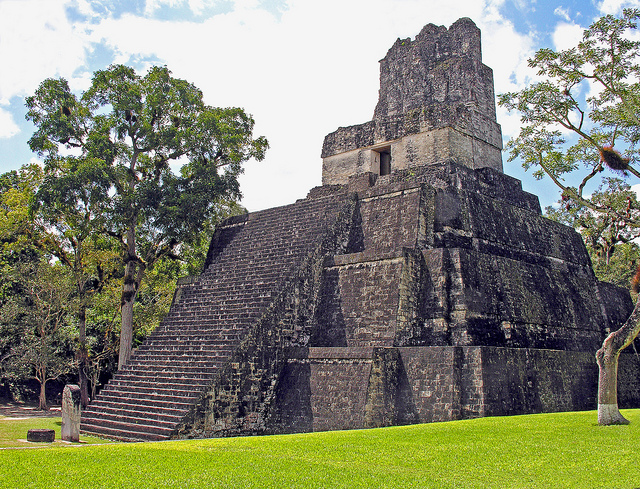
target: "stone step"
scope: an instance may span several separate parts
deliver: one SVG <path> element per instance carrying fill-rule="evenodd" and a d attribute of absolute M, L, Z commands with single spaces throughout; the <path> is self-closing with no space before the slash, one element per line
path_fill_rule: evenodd
<path fill-rule="evenodd" d="M 185 359 L 204 359 L 216 363 L 228 357 L 231 349 L 223 350 L 220 346 L 210 349 L 196 349 L 196 346 L 190 347 L 177 344 L 159 344 L 154 345 L 146 345 L 143 349 L 139 348 L 136 353 L 136 358 L 146 357 L 150 355 L 159 355 L 164 361 L 168 358 L 179 357 Z"/>
<path fill-rule="evenodd" d="M 139 359 L 133 356 L 127 365 L 133 369 L 137 366 L 145 367 L 152 366 L 160 370 L 165 369 L 169 370 L 177 368 L 180 369 L 199 369 L 197 368 L 208 369 L 213 372 L 216 368 L 215 364 L 209 361 L 191 360 L 172 360 L 170 364 L 165 361 L 158 360 L 151 358 L 148 359 L 144 358 Z"/>
<path fill-rule="evenodd" d="M 236 341 L 242 338 L 246 335 L 246 331 L 235 330 L 231 331 L 227 330 L 226 334 L 222 334 L 210 326 L 208 332 L 205 325 L 201 325 L 198 330 L 193 329 L 189 330 L 166 330 L 146 339 L 133 353 L 146 350 L 150 347 L 156 347 L 160 349 L 164 346 L 183 347 L 198 347 L 207 351 L 215 351 L 216 348 L 224 348 L 229 347 L 231 341 Z M 186 328 L 190 326 L 191 321 L 183 321 L 182 323 Z"/>
<path fill-rule="evenodd" d="M 115 415 L 119 415 L 125 413 L 141 418 L 157 419 L 165 421 L 169 421 L 178 423 L 189 411 L 188 407 L 175 408 L 153 406 L 153 409 L 139 404 L 115 404 L 96 400 L 89 405 L 83 412 L 83 417 L 89 418 L 93 418 L 99 413 L 106 413 Z"/>
<path fill-rule="evenodd" d="M 138 418 L 127 416 L 114 417 L 105 414 L 99 418 L 87 419 L 85 424 L 88 425 L 110 427 L 120 426 L 122 430 L 127 430 L 156 435 L 160 435 L 168 437 L 177 428 L 177 423 L 150 420 L 143 418 Z"/>
<path fill-rule="evenodd" d="M 155 430 L 151 432 L 146 429 L 146 426 L 126 423 L 116 423 L 110 422 L 101 424 L 99 420 L 94 420 L 91 422 L 81 422 L 80 430 L 83 434 L 96 436 L 121 441 L 157 441 L 169 439 L 173 430 L 166 429 L 162 430 Z"/>
<path fill-rule="evenodd" d="M 159 368 L 155 365 L 131 365 L 127 364 L 118 373 L 122 372 L 123 373 L 130 372 L 139 375 L 146 375 L 154 373 L 171 376 L 172 375 L 213 375 L 219 370 L 218 366 L 203 367 L 199 366 L 166 366 L 163 368 Z"/>
<path fill-rule="evenodd" d="M 148 338 L 149 341 L 162 338 L 170 339 L 179 338 L 185 340 L 222 341 L 221 334 L 225 334 L 228 336 L 232 334 L 241 335 L 245 333 L 244 328 L 239 325 L 240 321 L 229 324 L 223 324 L 228 321 L 215 322 L 203 321 L 201 318 L 175 314 L 164 319 L 160 330 L 154 332 Z M 246 323 L 245 319 L 241 323 Z"/>
<path fill-rule="evenodd" d="M 199 371 L 198 370 L 190 372 L 174 371 L 159 371 L 155 369 L 144 369 L 140 368 L 135 370 L 121 370 L 114 374 L 113 379 L 118 380 L 125 379 L 142 380 L 147 379 L 151 381 L 158 380 L 159 382 L 168 381 L 170 382 L 182 379 L 186 381 L 190 380 L 201 381 L 199 380 L 205 381 L 213 378 L 213 374 Z"/>
<path fill-rule="evenodd" d="M 132 374 L 126 375 L 120 375 L 116 374 L 108 383 L 116 385 L 121 385 L 131 383 L 134 385 L 141 385 L 145 383 L 147 384 L 158 385 L 165 387 L 170 386 L 176 386 L 185 389 L 192 388 L 195 386 L 205 385 L 212 380 L 212 376 L 186 377 L 182 376 L 178 377 L 163 376 L 157 375 L 136 375 Z"/>
<path fill-rule="evenodd" d="M 215 317 L 222 319 L 229 317 L 233 317 L 237 314 L 254 311 L 272 301 L 275 296 L 268 296 L 252 297 L 249 295 L 244 295 L 240 296 L 236 299 L 218 300 L 214 297 L 210 297 L 205 294 L 199 294 L 197 297 L 181 299 L 179 306 L 173 309 L 172 313 L 178 316 L 189 317 L 189 315 L 207 313 Z M 204 306 L 199 310 L 193 308 L 199 305 Z M 278 287 L 275 283 L 272 287 Z"/>
<path fill-rule="evenodd" d="M 171 337 L 167 334 L 166 336 L 150 338 L 145 341 L 141 346 L 136 349 L 136 352 L 144 351 L 157 348 L 159 349 L 166 348 L 174 349 L 183 348 L 191 348 L 195 351 L 214 351 L 218 348 L 228 346 L 228 342 L 217 339 L 203 339 L 186 337 L 182 339 L 178 337 Z"/>
<path fill-rule="evenodd" d="M 152 416 L 152 413 L 148 413 L 143 411 L 127 411 L 123 409 L 118 412 L 113 412 L 117 409 L 113 409 L 108 412 L 104 411 L 100 412 L 88 412 L 83 419 L 88 423 L 96 425 L 104 425 L 109 422 L 118 423 L 126 423 L 128 424 L 149 427 L 146 431 L 154 433 L 163 432 L 167 430 L 174 430 L 183 417 L 170 416 L 167 420 L 167 416 Z"/>
<path fill-rule="evenodd" d="M 91 409 L 94 405 L 98 407 L 119 407 L 123 409 L 128 409 L 145 410 L 149 411 L 156 410 L 159 412 L 166 409 L 171 410 L 188 410 L 193 404 L 193 399 L 179 400 L 174 400 L 143 398 L 134 398 L 130 397 L 124 398 L 109 394 L 102 398 L 97 398 L 91 402 L 87 409 Z M 135 408 L 132 406 L 139 406 Z"/>
<path fill-rule="evenodd" d="M 106 386 L 100 394 L 100 399 L 112 403 L 135 404 L 173 408 L 178 406 L 189 405 L 195 401 L 200 396 L 200 392 L 193 392 L 191 395 L 182 397 L 151 393 L 145 393 L 137 391 L 112 390 L 106 391 Z"/>
<path fill-rule="evenodd" d="M 227 358 L 229 351 L 226 352 L 219 349 L 214 352 L 188 352 L 177 350 L 152 349 L 148 350 L 146 349 L 142 351 L 138 351 L 132 356 L 131 360 L 139 363 L 148 360 L 155 360 L 165 362 L 168 364 L 179 364 L 179 362 L 188 363 L 195 363 L 199 365 L 204 365 L 217 364 Z"/>
<path fill-rule="evenodd" d="M 179 398 L 184 399 L 188 399 L 196 397 L 200 395 L 200 389 L 193 389 L 192 385 L 190 389 L 175 389 L 171 386 L 167 387 L 153 386 L 149 387 L 126 384 L 122 385 L 112 385 L 109 383 L 101 391 L 102 399 L 108 394 L 126 398 L 129 397 L 145 397 L 152 396 L 156 399 L 162 398 L 171 399 Z"/>
<path fill-rule="evenodd" d="M 221 341 L 217 344 L 206 343 L 202 341 L 194 340 L 180 340 L 168 337 L 162 338 L 155 337 L 146 341 L 135 350 L 132 354 L 139 354 L 143 352 L 156 350 L 160 352 L 164 352 L 174 350 L 181 350 L 185 352 L 191 352 L 196 355 L 203 353 L 214 353 L 219 350 L 230 347 L 229 340 Z"/>
<path fill-rule="evenodd" d="M 196 384 L 163 384 L 156 382 L 122 381 L 116 381 L 107 383 L 109 384 L 102 389 L 101 393 L 129 392 L 134 393 L 145 393 L 159 395 L 193 397 L 193 392 L 198 393 L 204 385 Z"/>

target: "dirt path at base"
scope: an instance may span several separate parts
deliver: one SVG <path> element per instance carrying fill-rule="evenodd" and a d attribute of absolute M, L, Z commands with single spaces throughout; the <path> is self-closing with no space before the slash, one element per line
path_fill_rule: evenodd
<path fill-rule="evenodd" d="M 37 409 L 37 405 L 29 405 L 17 403 L 0 403 L 0 416 L 15 417 L 57 417 L 61 416 L 61 410 L 60 406 L 51 406 L 48 411 L 42 411 Z"/>

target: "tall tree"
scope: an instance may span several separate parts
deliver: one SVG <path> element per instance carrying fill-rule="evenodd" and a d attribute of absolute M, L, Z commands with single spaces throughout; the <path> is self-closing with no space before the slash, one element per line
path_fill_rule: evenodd
<path fill-rule="evenodd" d="M 23 296 L 21 274 L 16 273 L 16 269 L 26 269 L 36 267 L 42 258 L 41 253 L 32 238 L 35 230 L 29 218 L 29 204 L 41 180 L 42 173 L 36 164 L 17 171 L 13 171 L 0 175 L 0 312 L 17 297 Z M 19 327 L 7 318 L 6 314 L 0 314 L 0 379 L 10 379 L 13 365 L 10 361 L 16 357 L 16 347 L 21 344 L 22 334 Z"/>
<path fill-rule="evenodd" d="M 14 281 L 19 284 L 20 294 L 14 294 L 0 306 L 0 321 L 6 326 L 8 322 L 13 326 L 12 331 L 18 334 L 19 342 L 13 344 L 5 366 L 14 376 L 32 378 L 40 383 L 39 409 L 47 410 L 46 384 L 71 370 L 73 361 L 70 357 L 73 328 L 68 319 L 68 304 L 72 299 L 73 289 L 68 270 L 58 265 L 51 265 L 47 260 L 13 267 Z"/>
<path fill-rule="evenodd" d="M 544 80 L 517 92 L 499 95 L 499 103 L 509 109 L 520 112 L 522 125 L 519 135 L 508 143 L 511 159 L 520 158 L 525 169 L 533 168 L 535 177 L 548 176 L 562 191 L 563 204 L 585 210 L 582 217 L 593 216 L 592 226 L 600 243 L 609 248 L 605 251 L 609 257 L 616 244 L 638 234 L 640 227 L 640 206 L 628 187 L 606 174 L 606 168 L 623 177 L 640 177 L 640 173 L 636 167 L 640 140 L 640 63 L 640 42 L 633 40 L 640 12 L 636 9 L 624 9 L 622 17 L 604 16 L 589 27 L 576 47 L 557 52 L 543 48 L 528 62 Z M 617 369 L 620 352 L 634 341 L 640 331 L 640 303 L 636 302 L 633 312 L 621 328 L 609 334 L 596 354 L 599 369 L 598 420 L 600 424 L 616 424 L 629 422 L 619 413 L 617 401 Z M 601 179 L 600 190 L 590 194 L 593 182 Z M 580 96 L 586 89 L 590 95 L 584 99 Z M 567 183 L 576 178 L 577 186 Z"/>
<path fill-rule="evenodd" d="M 22 166 L 19 172 L 11 172 L 2 176 L 5 181 L 12 181 L 13 185 L 2 192 L 2 198 L 6 203 L 4 211 L 0 216 L 0 231 L 11 238 L 5 239 L 6 251 L 32 249 L 51 255 L 69 270 L 73 279 L 75 311 L 67 311 L 75 314 L 78 336 L 76 351 L 81 396 L 84 406 L 88 401 L 88 387 L 86 369 L 88 349 L 86 335 L 86 312 L 94 295 L 104 284 L 116 265 L 114 261 L 115 245 L 95 232 L 95 219 L 101 212 L 100 202 L 104 200 L 108 187 L 105 183 L 105 177 L 77 158 L 70 158 L 59 162 L 55 170 L 46 173 L 36 164 Z"/>
<path fill-rule="evenodd" d="M 90 197 L 94 207 L 90 221 L 93 234 L 100 231 L 118 241 L 125 269 L 121 300 L 121 320 L 119 368 L 128 361 L 132 349 L 134 304 L 147 270 L 164 257 L 176 258 L 179 245 L 195 236 L 203 223 L 215 213 L 218 203 L 240 198 L 237 178 L 249 158 L 263 159 L 268 143 L 264 137 L 253 138 L 253 119 L 240 108 L 215 108 L 205 104 L 201 91 L 188 82 L 172 77 L 167 67 L 154 67 L 141 77 L 130 67 L 115 65 L 94 74 L 90 88 L 79 97 L 72 93 L 65 79 L 44 80 L 33 96 L 27 99 L 28 117 L 38 128 L 29 142 L 32 150 L 45 157 L 45 174 L 50 177 L 45 187 L 56 202 L 67 199 L 69 189 Z M 79 168 L 89 177 L 76 177 Z M 172 166 L 179 166 L 179 172 L 175 173 Z"/>

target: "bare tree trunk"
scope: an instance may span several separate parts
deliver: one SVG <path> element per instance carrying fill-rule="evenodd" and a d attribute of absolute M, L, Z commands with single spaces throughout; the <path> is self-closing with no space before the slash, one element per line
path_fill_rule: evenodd
<path fill-rule="evenodd" d="M 134 293 L 127 289 L 131 288 L 126 285 L 123 288 L 121 311 L 122 320 L 121 324 L 120 343 L 118 363 L 118 369 L 121 369 L 128 361 L 131 355 L 132 348 L 133 326 L 133 313 Z M 128 276 L 128 274 L 125 274 L 125 281 Z"/>
<path fill-rule="evenodd" d="M 48 407 L 46 397 L 46 389 L 45 391 L 46 383 L 46 377 L 42 380 L 38 379 L 40 382 L 39 406 L 38 409 L 44 411 L 48 410 Z"/>
<path fill-rule="evenodd" d="M 88 358 L 88 351 L 86 339 L 86 310 L 84 305 L 82 305 L 78 314 L 79 343 L 77 355 L 78 361 L 78 373 L 82 407 L 86 407 L 89 401 L 88 390 L 88 381 L 86 373 Z"/>
<path fill-rule="evenodd" d="M 131 354 L 132 347 L 133 327 L 133 306 L 136 294 L 135 277 L 136 262 L 134 261 L 135 253 L 135 242 L 131 235 L 131 228 L 128 233 L 127 250 L 128 255 L 125 270 L 123 287 L 121 299 L 121 323 L 120 344 L 118 364 L 118 369 L 121 369 L 128 361 Z"/>
<path fill-rule="evenodd" d="M 121 330 L 118 369 L 122 368 L 129 360 L 132 350 L 133 328 L 133 308 L 139 284 L 142 264 L 138 262 L 136 252 L 135 233 L 135 229 L 132 224 L 127 233 L 127 257 L 121 301 Z"/>
<path fill-rule="evenodd" d="M 618 361 L 621 351 L 633 342 L 640 331 L 640 301 L 639 301 L 629 317 L 620 329 L 609 334 L 596 354 L 596 358 L 599 369 L 598 402 L 598 422 L 600 425 L 629 424 L 628 420 L 622 416 L 618 409 L 617 392 L 617 379 Z"/>
<path fill-rule="evenodd" d="M 97 389 L 97 385 L 99 378 L 99 372 L 100 371 L 96 370 L 96 372 L 92 373 L 91 384 L 91 398 L 95 400 Z M 96 367 L 96 369 L 100 368 Z"/>

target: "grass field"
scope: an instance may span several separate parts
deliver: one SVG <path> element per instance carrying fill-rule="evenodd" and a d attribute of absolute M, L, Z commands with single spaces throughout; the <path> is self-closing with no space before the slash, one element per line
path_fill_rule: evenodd
<path fill-rule="evenodd" d="M 59 446 L 68 444 L 62 442 L 60 433 L 61 421 L 61 417 L 45 418 L 34 417 L 28 418 L 13 418 L 0 416 L 0 448 L 7 447 L 46 447 Z M 54 429 L 56 432 L 56 440 L 53 444 L 45 443 L 30 443 L 26 441 L 28 429 Z M 104 443 L 107 441 L 97 438 L 85 436 L 81 436 L 80 439 L 82 443 Z M 2 487 L 2 482 L 0 479 L 0 487 Z"/>
<path fill-rule="evenodd" d="M 315 487 L 376 488 L 468 488 L 636 488 L 640 487 L 640 410 L 624 410 L 624 415 L 633 422 L 627 426 L 598 427 L 595 412 L 580 412 L 479 419 L 379 429 L 273 436 L 126 444 L 109 444 L 77 447 L 63 446 L 24 450 L 0 450 L 0 487 L 34 487 L 118 487 L 137 488 L 148 487 L 311 488 Z"/>

